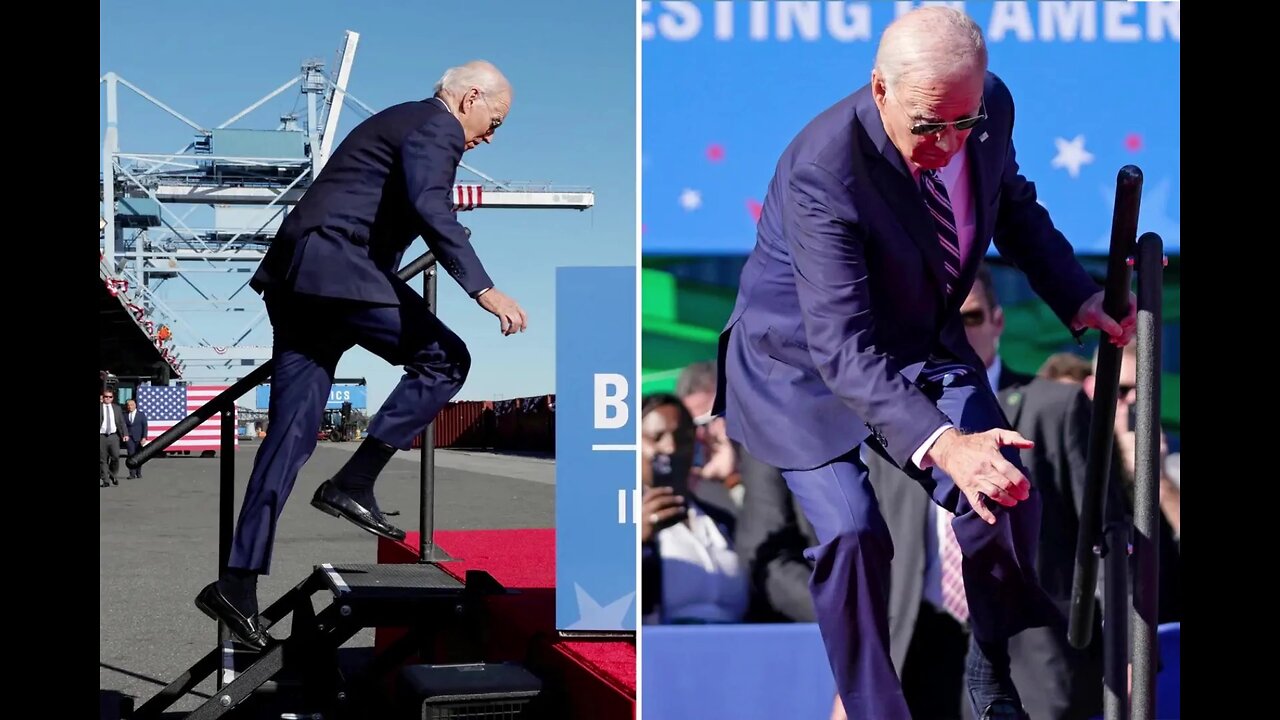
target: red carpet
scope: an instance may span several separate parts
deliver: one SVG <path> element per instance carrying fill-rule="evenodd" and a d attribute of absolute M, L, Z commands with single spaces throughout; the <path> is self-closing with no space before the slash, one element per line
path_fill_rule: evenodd
<path fill-rule="evenodd" d="M 555 529 L 436 531 L 434 541 L 457 561 L 442 563 L 441 567 L 461 581 L 468 569 L 485 570 L 508 590 L 519 590 L 519 594 L 490 598 L 485 661 L 518 661 L 542 677 L 549 691 L 560 695 L 572 718 L 608 720 L 635 718 L 636 656 L 634 642 L 618 640 L 581 640 L 560 638 L 555 628 Z M 410 532 L 402 544 L 379 538 L 378 563 L 408 563 L 417 562 L 417 532 Z M 379 629 L 376 645 L 383 648 L 396 633 L 390 629 Z"/>

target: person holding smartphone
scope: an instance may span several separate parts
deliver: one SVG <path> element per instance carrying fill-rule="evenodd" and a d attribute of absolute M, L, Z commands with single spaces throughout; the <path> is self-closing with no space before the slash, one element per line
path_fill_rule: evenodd
<path fill-rule="evenodd" d="M 642 549 L 642 588 L 641 611 L 643 624 L 687 624 L 740 622 L 745 615 L 749 599 L 746 575 L 732 546 L 733 518 L 722 511 L 699 502 L 690 491 L 689 479 L 694 457 L 696 432 L 693 418 L 678 396 L 657 393 L 643 398 L 641 413 L 641 475 L 643 490 L 640 526 Z"/>

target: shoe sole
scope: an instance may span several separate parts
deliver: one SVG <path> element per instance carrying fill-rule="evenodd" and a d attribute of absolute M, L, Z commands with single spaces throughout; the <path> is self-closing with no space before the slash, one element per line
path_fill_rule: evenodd
<path fill-rule="evenodd" d="M 398 542 L 402 541 L 404 538 L 377 531 L 353 520 L 339 511 L 326 504 L 313 499 L 311 505 L 315 508 L 334 517 L 342 519 L 370 534 Z"/>

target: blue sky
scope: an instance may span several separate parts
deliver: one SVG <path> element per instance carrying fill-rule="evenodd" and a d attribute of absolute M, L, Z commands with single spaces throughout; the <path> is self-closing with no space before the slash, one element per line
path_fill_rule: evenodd
<path fill-rule="evenodd" d="M 131 1 L 101 4 L 101 74 L 111 70 L 205 127 L 217 125 L 289 80 L 308 58 L 322 59 L 330 73 L 346 29 L 360 34 L 348 91 L 375 110 L 428 95 L 444 69 L 477 57 L 493 61 L 515 86 L 515 106 L 492 144 L 465 154 L 464 162 L 497 179 L 589 186 L 597 193 L 594 210 L 478 210 L 459 214 L 497 287 L 519 300 L 531 318 L 528 332 L 503 339 L 494 318 L 482 310 L 445 274 L 439 285 L 439 316 L 467 342 L 475 359 L 471 375 L 457 399 L 498 399 L 555 392 L 554 276 L 557 266 L 635 265 L 635 6 L 629 2 L 476 0 L 466 3 L 408 2 L 249 2 L 233 0 L 215 4 Z M 172 153 L 193 139 L 192 129 L 123 88 L 119 108 L 120 150 L 143 153 Z M 378 408 L 399 379 L 400 370 L 357 347 L 343 357 L 338 376 L 368 378 L 370 411 Z M 249 323 L 260 304 L 254 296 L 255 309 L 248 313 L 184 312 L 184 318 L 213 344 L 229 344 Z M 282 113 L 297 111 L 306 119 L 306 101 L 296 86 L 236 123 L 239 128 L 276 129 Z M 214 277 L 203 273 L 196 281 L 202 290 L 227 295 L 249 276 Z M 161 296 L 173 305 L 198 297 L 179 281 L 170 281 Z M 348 103 L 343 112 L 338 141 L 364 116 Z M 244 343 L 268 345 L 271 340 L 265 318 Z M 419 240 L 406 253 L 406 260 L 426 251 Z M 193 339 L 179 326 L 178 342 L 188 345 Z M 101 95 L 101 130 L 105 128 L 105 90 Z M 459 181 L 479 180 L 460 169 Z"/>

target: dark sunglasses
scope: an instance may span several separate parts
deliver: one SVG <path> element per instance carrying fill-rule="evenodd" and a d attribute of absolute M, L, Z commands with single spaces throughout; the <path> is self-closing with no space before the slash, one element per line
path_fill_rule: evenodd
<path fill-rule="evenodd" d="M 981 121 L 987 118 L 985 111 L 985 98 L 980 103 L 980 109 L 977 115 L 948 122 L 918 122 L 913 124 L 910 130 L 913 135 L 928 135 L 940 133 L 949 126 L 954 126 L 957 131 L 966 131 L 972 129 Z"/>
<path fill-rule="evenodd" d="M 960 313 L 963 322 L 966 327 L 976 327 L 982 325 L 986 320 L 986 314 L 984 310 L 973 310 Z"/>

